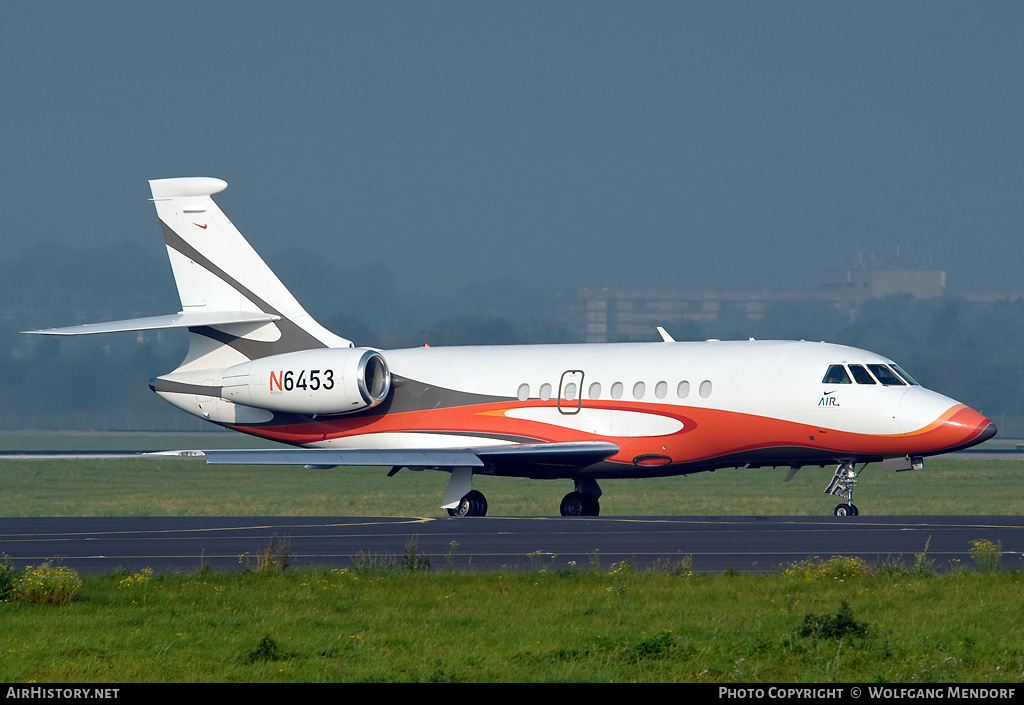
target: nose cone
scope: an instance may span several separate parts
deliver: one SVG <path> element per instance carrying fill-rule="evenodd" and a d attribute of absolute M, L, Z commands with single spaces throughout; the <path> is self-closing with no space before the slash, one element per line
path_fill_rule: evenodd
<path fill-rule="evenodd" d="M 924 389 L 919 388 L 907 393 L 900 404 L 899 417 L 900 432 L 906 437 L 918 437 L 923 443 L 922 452 L 944 452 L 963 449 L 979 444 L 995 436 L 997 432 L 995 424 L 989 419 L 973 409 L 946 397 Z"/>
<path fill-rule="evenodd" d="M 978 437 L 976 440 L 968 445 L 976 445 L 985 441 L 993 437 L 997 434 L 997 428 L 994 423 L 990 421 L 986 427 Z"/>
<path fill-rule="evenodd" d="M 959 408 L 954 407 L 953 412 L 943 424 L 943 431 L 950 436 L 954 443 L 950 450 L 967 448 L 981 443 L 996 435 L 997 429 L 994 423 L 982 414 L 964 405 L 958 405 Z"/>

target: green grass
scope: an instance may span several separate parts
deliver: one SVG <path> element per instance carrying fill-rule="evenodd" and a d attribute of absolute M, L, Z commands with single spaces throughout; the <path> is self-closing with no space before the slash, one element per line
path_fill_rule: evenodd
<path fill-rule="evenodd" d="M 572 572 L 535 571 L 463 574 L 398 570 L 308 570 L 264 573 L 137 575 L 123 573 L 86 578 L 77 599 L 65 607 L 37 607 L 16 603 L 0 604 L 4 634 L 0 678 L 5 682 L 174 682 L 559 681 L 806 682 L 1015 682 L 1024 678 L 1024 624 L 1018 619 L 1022 574 L 961 571 L 937 576 L 878 568 L 858 577 L 813 576 L 803 571 L 765 576 L 640 572 L 618 565 Z M 807 625 L 833 624 L 830 632 Z"/>
<path fill-rule="evenodd" d="M 279 444 L 234 432 L 215 431 L 199 433 L 159 432 L 108 432 L 74 431 L 46 432 L 32 431 L 0 431 L 0 451 L 94 451 L 103 450 L 126 451 L 144 451 L 201 448 L 215 449 L 240 448 L 283 447 Z"/>
<path fill-rule="evenodd" d="M 449 478 L 445 472 L 403 470 L 390 479 L 382 468 L 345 468 L 310 470 L 294 466 L 208 466 L 200 459 L 111 458 L 107 459 L 0 460 L 0 516 L 443 516 L 439 507 Z M 682 477 L 602 481 L 602 516 L 727 515 L 830 515 L 838 500 L 823 493 L 833 469 L 805 468 L 786 484 L 786 468 L 728 469 Z M 1014 460 L 945 458 L 927 459 L 923 471 L 885 473 L 879 464 L 870 466 L 861 476 L 855 499 L 863 515 L 1019 515 L 1024 513 L 1024 463 Z M 487 495 L 490 516 L 557 516 L 560 498 L 572 489 L 572 482 L 476 476 L 473 485 Z"/>

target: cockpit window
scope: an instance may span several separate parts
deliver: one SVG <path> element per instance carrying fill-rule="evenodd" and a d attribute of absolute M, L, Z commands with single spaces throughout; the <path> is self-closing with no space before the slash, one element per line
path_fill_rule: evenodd
<path fill-rule="evenodd" d="M 916 386 L 920 386 L 920 384 L 898 365 L 894 363 L 891 367 L 896 373 L 910 385 Z"/>
<path fill-rule="evenodd" d="M 822 381 L 823 384 L 853 384 L 843 365 L 835 365 L 830 365 Z"/>
<path fill-rule="evenodd" d="M 877 384 L 875 381 L 864 367 L 860 365 L 851 365 L 849 367 L 851 373 L 858 384 L 871 385 Z"/>
<path fill-rule="evenodd" d="M 906 383 L 887 366 L 879 364 L 869 364 L 868 367 L 878 380 L 885 386 L 906 386 Z"/>

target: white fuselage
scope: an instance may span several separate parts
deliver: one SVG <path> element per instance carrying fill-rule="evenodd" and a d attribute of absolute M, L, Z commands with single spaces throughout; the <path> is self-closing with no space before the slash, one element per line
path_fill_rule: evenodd
<path fill-rule="evenodd" d="M 600 473 L 622 475 L 626 467 L 667 474 L 734 465 L 801 465 L 938 453 L 973 442 L 990 423 L 983 416 L 940 394 L 911 383 L 824 383 L 825 372 L 833 365 L 892 365 L 888 359 L 864 350 L 826 343 L 751 340 L 584 345 L 433 347 L 380 351 L 394 377 L 388 397 L 382 404 L 351 413 L 283 414 L 218 400 L 223 416 L 210 419 L 249 433 L 307 447 L 364 448 L 461 448 L 523 443 L 613 442 L 621 451 L 602 465 Z M 323 350 L 312 356 L 319 376 L 331 365 L 331 356 L 353 356 L 353 349 Z M 165 394 L 168 399 L 200 416 L 206 414 L 195 395 Z M 296 378 L 313 370 L 276 368 L 271 362 L 262 374 Z M 300 392 L 315 405 L 316 394 L 307 388 Z"/>

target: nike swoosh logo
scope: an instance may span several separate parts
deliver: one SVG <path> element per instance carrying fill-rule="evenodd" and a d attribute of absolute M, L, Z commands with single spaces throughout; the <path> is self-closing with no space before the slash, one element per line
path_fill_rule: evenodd
<path fill-rule="evenodd" d="M 192 223 L 195 225 L 200 228 L 205 230 L 209 226 L 205 225 L 207 224 L 201 225 L 197 223 Z"/>

